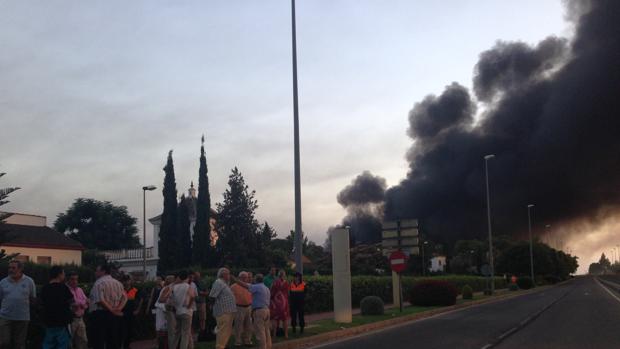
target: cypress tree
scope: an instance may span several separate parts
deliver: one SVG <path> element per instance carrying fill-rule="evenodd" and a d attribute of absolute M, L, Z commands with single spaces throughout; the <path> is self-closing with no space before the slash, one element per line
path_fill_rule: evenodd
<path fill-rule="evenodd" d="M 179 249 L 180 253 L 178 263 L 180 267 L 188 267 L 192 261 L 192 248 L 191 233 L 190 210 L 190 205 L 192 205 L 191 198 L 187 198 L 183 194 L 178 207 L 178 229 L 177 231 L 179 235 Z"/>
<path fill-rule="evenodd" d="M 192 251 L 192 261 L 194 265 L 199 265 L 204 267 L 208 267 L 209 261 L 213 259 L 211 255 L 215 253 L 214 249 L 211 245 L 210 235 L 211 231 L 210 219 L 211 213 L 211 206 L 209 189 L 208 172 L 204 147 L 204 134 L 202 138 L 199 172 L 198 177 L 198 195 L 196 205 L 196 220 L 194 228 Z"/>
<path fill-rule="evenodd" d="M 161 223 L 159 235 L 159 261 L 158 266 L 159 270 L 164 271 L 170 270 L 175 268 L 179 265 L 178 262 L 180 256 L 179 249 L 179 240 L 177 232 L 178 217 L 177 204 L 177 193 L 172 154 L 172 150 L 170 150 L 168 156 L 166 165 L 163 169 L 165 174 L 163 189 L 163 212 L 161 218 Z"/>

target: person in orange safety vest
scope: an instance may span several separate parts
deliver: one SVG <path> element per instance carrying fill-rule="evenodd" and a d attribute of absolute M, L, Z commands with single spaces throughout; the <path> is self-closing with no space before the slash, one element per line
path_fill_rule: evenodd
<path fill-rule="evenodd" d="M 290 284 L 289 299 L 289 303 L 291 315 L 291 322 L 293 333 L 296 333 L 296 327 L 299 322 L 300 332 L 303 333 L 305 328 L 304 309 L 306 286 L 301 273 L 297 272 L 295 274 L 293 282 Z"/>

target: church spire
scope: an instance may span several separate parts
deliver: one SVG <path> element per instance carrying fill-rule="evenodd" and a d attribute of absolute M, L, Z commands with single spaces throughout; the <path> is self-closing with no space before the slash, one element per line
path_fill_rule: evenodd
<path fill-rule="evenodd" d="M 191 181 L 190 189 L 188 190 L 189 198 L 194 198 L 194 200 L 197 196 L 196 193 L 196 189 L 194 187 L 193 181 Z"/>

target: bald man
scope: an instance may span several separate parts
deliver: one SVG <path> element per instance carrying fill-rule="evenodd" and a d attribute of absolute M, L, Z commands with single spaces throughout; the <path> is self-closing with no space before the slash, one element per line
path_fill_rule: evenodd
<path fill-rule="evenodd" d="M 251 339 L 252 337 L 252 329 L 251 312 L 252 296 L 248 289 L 236 283 L 231 286 L 231 289 L 235 297 L 237 311 L 235 314 L 234 324 L 235 346 L 239 346 L 244 345 L 248 346 L 252 345 Z M 249 284 L 250 281 L 249 274 L 242 271 L 239 275 L 238 279 Z"/>

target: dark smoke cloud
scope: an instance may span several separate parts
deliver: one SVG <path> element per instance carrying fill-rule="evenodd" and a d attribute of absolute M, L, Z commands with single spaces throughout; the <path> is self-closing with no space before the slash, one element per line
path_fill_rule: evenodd
<path fill-rule="evenodd" d="M 365 171 L 356 177 L 351 184 L 347 186 L 338 194 L 337 199 L 340 204 L 344 207 L 355 205 L 363 205 L 373 203 L 379 203 L 383 202 L 387 185 L 385 179 L 377 176 L 373 176 L 369 171 Z"/>
<path fill-rule="evenodd" d="M 409 114 L 410 127 L 408 131 L 409 136 L 413 138 L 425 139 L 435 137 L 442 131 L 457 127 L 465 127 L 470 125 L 473 121 L 473 116 L 475 113 L 476 107 L 470 97 L 467 89 L 455 82 L 451 85 L 446 87 L 445 91 L 441 96 L 437 97 L 433 95 L 428 96 L 421 102 L 416 104 Z"/>
<path fill-rule="evenodd" d="M 342 224 L 350 227 L 351 236 L 355 243 L 374 243 L 380 241 L 381 237 L 381 223 L 383 211 L 383 204 L 387 187 L 386 180 L 381 177 L 372 175 L 369 171 L 365 171 L 353 180 L 351 184 L 344 188 L 337 196 L 338 201 L 347 211 L 347 215 L 343 220 Z"/>
<path fill-rule="evenodd" d="M 454 82 L 438 97 L 430 96 L 414 106 L 410 114 L 409 135 L 416 141 L 406 156 L 411 165 L 408 175 L 400 184 L 387 190 L 385 205 L 386 219 L 405 218 L 420 218 L 423 232 L 446 242 L 461 238 L 483 237 L 486 231 L 485 185 L 483 155 L 496 154 L 489 164 L 494 233 L 500 234 L 516 234 L 527 230 L 527 203 L 536 204 L 536 229 L 541 225 L 591 217 L 602 207 L 620 207 L 620 0 L 569 3 L 569 18 L 576 21 L 575 35 L 572 41 L 550 37 L 533 46 L 518 42 L 514 43 L 499 42 L 491 49 L 482 53 L 475 68 L 474 87 L 475 96 L 485 111 L 477 123 L 471 124 L 476 109 L 470 92 Z"/>
<path fill-rule="evenodd" d="M 492 49 L 484 52 L 480 55 L 480 59 L 475 68 L 474 90 L 479 101 L 490 102 L 498 93 L 509 92 L 514 89 L 527 87 L 532 83 L 545 78 L 546 73 L 555 68 L 565 55 L 567 47 L 567 40 L 554 37 L 550 37 L 540 42 L 536 47 L 531 47 L 524 43 L 518 42 L 512 43 L 500 42 Z"/>

